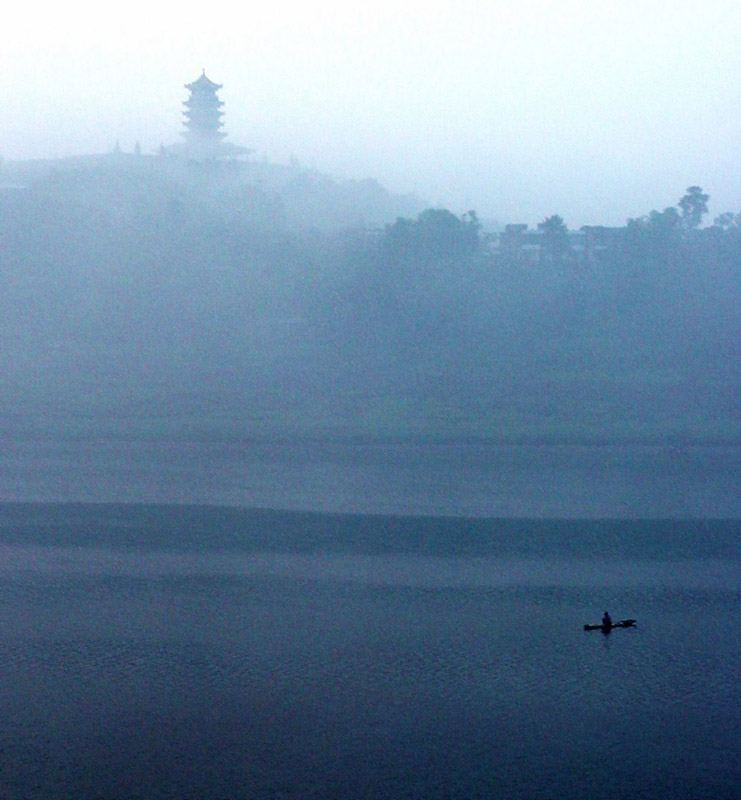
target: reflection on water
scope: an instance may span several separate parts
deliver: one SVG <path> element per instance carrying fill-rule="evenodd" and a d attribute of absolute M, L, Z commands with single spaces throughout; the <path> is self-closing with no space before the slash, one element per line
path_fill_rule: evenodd
<path fill-rule="evenodd" d="M 448 520 L 433 537 L 434 521 L 395 520 L 392 543 L 381 519 L 325 518 L 326 536 L 314 530 L 311 547 L 298 547 L 288 515 L 242 515 L 245 531 L 255 519 L 273 521 L 260 542 L 232 535 L 237 516 L 212 510 L 135 509 L 0 507 L 0 796 L 38 798 L 280 798 L 600 798 L 733 797 L 741 777 L 737 761 L 729 757 L 738 744 L 737 683 L 741 642 L 735 632 L 739 595 L 738 525 L 648 524 L 637 538 L 633 524 L 546 526 L 528 535 L 529 523 L 489 523 L 465 540 L 465 521 Z M 582 630 L 608 607 L 615 618 L 637 617 L 639 626 L 604 635 Z M 624 553 L 611 569 L 607 553 L 634 551 L 634 563 Z M 459 555 L 451 535 L 459 527 Z M 75 523 L 64 529 L 65 510 Z"/>
<path fill-rule="evenodd" d="M 402 442 L 168 442 L 7 440 L 0 454 L 0 500 L 213 504 L 342 512 L 517 517 L 621 518 L 660 517 L 738 518 L 741 514 L 739 479 L 741 472 L 741 447 L 732 445 L 675 447 L 666 445 L 499 445 L 482 442 L 424 443 Z"/>
<path fill-rule="evenodd" d="M 208 553 L 136 552 L 107 548 L 0 545 L 0 575 L 81 575 L 137 577 L 155 579 L 174 577 L 261 577 L 288 578 L 309 581 L 343 581 L 379 586 L 499 588 L 506 587 L 640 587 L 651 586 L 731 590 L 738 586 L 738 565 L 715 558 L 689 559 L 681 561 L 586 559 L 475 557 L 465 557 L 401 554 L 369 554 L 262 552 L 245 554 L 237 552 Z"/>

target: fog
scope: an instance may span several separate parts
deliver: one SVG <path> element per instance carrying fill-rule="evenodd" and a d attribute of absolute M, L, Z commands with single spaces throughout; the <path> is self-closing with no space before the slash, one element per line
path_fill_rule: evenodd
<path fill-rule="evenodd" d="M 374 182 L 337 182 L 295 164 L 287 167 L 232 159 L 188 159 L 175 152 L 156 156 L 115 153 L 101 158 L 64 160 L 41 165 L 5 164 L 0 223 L 2 249 L 2 423 L 5 433 L 25 435 L 229 440 L 262 437 L 476 437 L 508 442 L 734 442 L 738 440 L 741 214 L 729 212 L 707 225 L 707 194 L 695 185 L 662 211 L 650 210 L 624 227 L 571 230 L 555 215 L 531 229 L 487 230 L 474 211 L 459 216 L 446 209 L 416 209 L 414 198 L 393 195 Z"/>
<path fill-rule="evenodd" d="M 711 0 L 705 4 L 629 0 L 615 5 L 570 0 L 556 2 L 379 2 L 358 6 L 335 2 L 196 6 L 167 2 L 151 5 L 135 0 L 115 9 L 82 0 L 61 4 L 12 5 L 3 15 L 3 80 L 0 89 L 0 157 L 10 160 L 108 152 L 118 143 L 129 153 L 138 142 L 146 154 L 180 139 L 183 86 L 203 70 L 221 84 L 229 141 L 255 150 L 255 157 L 285 164 L 293 155 L 303 164 L 338 178 L 375 178 L 397 194 L 413 193 L 429 204 L 462 213 L 474 207 L 482 218 L 534 224 L 558 212 L 573 229 L 585 224 L 622 225 L 626 219 L 674 202 L 677 191 L 698 183 L 711 191 L 711 215 L 741 207 L 739 161 L 741 64 L 737 44 L 741 30 L 741 8 L 729 0 Z"/>
<path fill-rule="evenodd" d="M 127 7 L 120 20 L 105 20 L 100 9 L 74 3 L 37 21 L 16 8 L 7 56 L 14 72 L 4 83 L 0 185 L 2 433 L 14 437 L 213 441 L 340 439 L 486 440 L 502 443 L 663 443 L 673 447 L 739 442 L 741 202 L 735 149 L 738 141 L 735 6 L 711 2 L 699 12 L 678 5 L 666 17 L 658 4 L 624 4 L 612 11 L 564 3 L 455 7 L 440 4 L 351 10 L 316 3 L 311 12 L 279 6 L 235 18 L 217 8 L 196 32 L 186 25 L 189 9 Z M 226 138 L 220 139 L 217 97 L 222 100 Z"/>

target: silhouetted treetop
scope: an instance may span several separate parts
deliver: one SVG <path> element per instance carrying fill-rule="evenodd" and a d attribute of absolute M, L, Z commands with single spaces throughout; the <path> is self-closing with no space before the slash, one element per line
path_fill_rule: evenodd
<path fill-rule="evenodd" d="M 559 215 L 555 214 L 538 223 L 538 230 L 542 233 L 544 238 L 543 247 L 544 253 L 552 262 L 556 263 L 562 261 L 569 250 L 568 230 L 563 218 Z"/>
<path fill-rule="evenodd" d="M 447 261 L 470 257 L 478 251 L 480 244 L 479 234 L 481 226 L 475 211 L 470 211 L 461 217 L 455 215 L 447 209 L 437 209 L 429 208 L 420 213 L 416 220 L 399 218 L 391 225 L 386 226 L 383 242 L 387 254 L 397 260 Z"/>
<path fill-rule="evenodd" d="M 709 199 L 709 195 L 703 192 L 701 187 L 697 186 L 691 186 L 687 188 L 685 195 L 678 201 L 678 206 L 681 210 L 682 216 L 682 223 L 687 230 L 693 230 L 699 228 L 702 222 L 703 217 L 708 211 L 707 202 Z"/>

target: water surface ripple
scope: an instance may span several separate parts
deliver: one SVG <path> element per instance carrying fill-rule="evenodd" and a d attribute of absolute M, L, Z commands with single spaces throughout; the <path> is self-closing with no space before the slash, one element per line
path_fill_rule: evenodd
<path fill-rule="evenodd" d="M 321 515 L 211 508 L 5 505 L 0 513 L 0 798 L 372 798 L 607 798 L 615 800 L 738 797 L 739 685 L 739 523 L 718 521 L 633 521 L 481 520 Z M 617 617 L 637 617 L 636 629 L 584 632 L 582 623 L 597 620 L 606 606 Z"/>

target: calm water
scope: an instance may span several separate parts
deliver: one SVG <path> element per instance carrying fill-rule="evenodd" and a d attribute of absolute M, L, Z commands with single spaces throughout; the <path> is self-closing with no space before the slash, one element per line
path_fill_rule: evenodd
<path fill-rule="evenodd" d="M 209 504 L 345 512 L 505 517 L 662 518 L 741 518 L 741 446 L 597 445 L 500 445 L 483 442 L 214 442 L 60 441 L 53 439 L 15 439 L 4 437 L 0 451 L 0 500 Z"/>
<path fill-rule="evenodd" d="M 490 520 L 334 515 L 185 507 L 24 505 L 0 504 L 0 798 L 691 798 L 741 797 L 739 690 L 741 648 L 738 623 L 741 565 L 739 522 L 662 521 Z M 606 606 L 616 618 L 637 617 L 637 629 L 585 633 L 582 624 L 597 621 Z"/>

